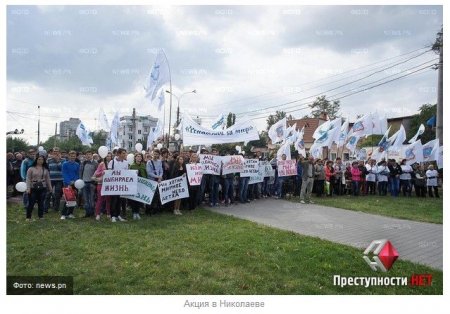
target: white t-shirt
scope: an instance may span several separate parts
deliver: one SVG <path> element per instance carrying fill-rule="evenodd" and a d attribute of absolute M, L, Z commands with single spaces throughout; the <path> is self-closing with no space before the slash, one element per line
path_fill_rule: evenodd
<path fill-rule="evenodd" d="M 366 181 L 375 182 L 376 180 L 377 166 L 373 165 L 372 167 L 370 164 L 368 164 L 365 166 L 368 172 L 369 172 L 366 176 Z"/>
<path fill-rule="evenodd" d="M 402 173 L 399 178 L 401 180 L 410 180 L 411 178 L 411 172 L 413 171 L 411 166 L 409 165 L 401 165 Z"/>
<path fill-rule="evenodd" d="M 386 175 L 390 173 L 389 168 L 386 166 L 377 166 L 377 173 L 378 181 L 381 182 L 387 182 L 388 180 L 388 176 Z"/>
<path fill-rule="evenodd" d="M 438 174 L 437 170 L 427 170 L 426 172 L 427 182 L 427 186 L 438 186 L 437 182 Z"/>
<path fill-rule="evenodd" d="M 128 170 L 129 166 L 129 164 L 127 160 L 119 161 L 116 157 L 108 163 L 108 169 L 113 170 Z M 113 160 L 114 162 L 114 168 L 113 165 Z"/>

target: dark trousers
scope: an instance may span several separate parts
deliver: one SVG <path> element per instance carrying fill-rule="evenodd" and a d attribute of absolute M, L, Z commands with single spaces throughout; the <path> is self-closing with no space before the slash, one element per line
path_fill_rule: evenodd
<path fill-rule="evenodd" d="M 438 189 L 438 187 L 436 186 L 428 186 L 428 193 L 429 197 L 433 197 L 439 198 Z M 434 197 L 433 195 L 433 188 L 434 190 Z"/>
<path fill-rule="evenodd" d="M 378 184 L 378 192 L 380 196 L 384 196 L 387 195 L 387 188 L 388 182 L 386 181 L 379 181 Z"/>
<path fill-rule="evenodd" d="M 321 197 L 323 195 L 324 191 L 324 181 L 326 180 L 314 180 L 314 181 L 316 185 L 316 195 L 317 197 Z"/>
<path fill-rule="evenodd" d="M 112 195 L 111 198 L 111 217 L 116 217 L 116 219 L 119 215 L 123 217 L 121 218 L 125 218 L 126 216 L 126 199 L 124 198 L 122 198 L 118 195 Z"/>
<path fill-rule="evenodd" d="M 193 210 L 197 207 L 198 203 L 198 195 L 200 187 L 198 186 L 190 186 L 189 189 L 189 210 Z"/>
<path fill-rule="evenodd" d="M 39 218 L 43 218 L 44 210 L 44 200 L 47 192 L 46 188 L 39 190 L 33 189 L 32 188 L 29 196 L 29 200 L 26 214 L 26 218 L 31 218 L 32 213 L 34 206 L 37 201 L 38 205 L 38 216 Z"/>
<path fill-rule="evenodd" d="M 400 180 L 400 189 L 402 190 L 403 194 L 403 196 L 407 196 L 405 195 L 411 196 L 412 188 L 410 180 Z"/>
<path fill-rule="evenodd" d="M 352 181 L 352 185 L 353 193 L 354 196 L 359 196 L 360 188 L 360 182 L 358 181 Z"/>
<path fill-rule="evenodd" d="M 427 190 L 426 186 L 421 186 L 415 185 L 415 192 L 417 197 L 426 197 L 427 191 Z"/>
<path fill-rule="evenodd" d="M 60 211 L 60 206 L 62 194 L 63 181 L 51 181 L 52 185 L 54 189 L 54 192 L 50 191 L 47 192 L 45 202 L 45 207 L 46 209 L 50 208 L 50 202 L 53 198 L 53 204 L 52 208 L 56 211 Z"/>
<path fill-rule="evenodd" d="M 369 195 L 369 194 L 371 195 L 375 195 L 376 191 L 375 192 L 376 183 L 373 181 L 366 181 L 366 194 Z"/>
<path fill-rule="evenodd" d="M 140 208 L 142 207 L 142 203 L 140 202 L 138 202 L 134 200 L 128 200 L 128 204 L 129 204 L 132 210 L 132 213 L 135 214 L 139 214 L 140 212 Z"/>
<path fill-rule="evenodd" d="M 233 202 L 233 182 L 233 178 L 225 178 L 224 183 L 224 197 L 226 205 L 227 203 L 229 204 Z"/>

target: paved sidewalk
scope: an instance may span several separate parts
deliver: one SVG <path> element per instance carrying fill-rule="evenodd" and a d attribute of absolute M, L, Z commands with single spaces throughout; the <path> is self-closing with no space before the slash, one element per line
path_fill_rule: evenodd
<path fill-rule="evenodd" d="M 443 225 L 398 219 L 313 204 L 301 204 L 284 200 L 270 199 L 260 199 L 247 204 L 232 205 L 228 207 L 207 208 L 218 213 L 230 215 L 281 229 L 293 231 L 304 235 L 313 236 L 339 243 L 365 249 L 373 240 L 384 239 L 389 239 L 399 253 L 399 259 L 407 260 L 417 263 L 426 265 L 436 269 L 443 270 Z"/>

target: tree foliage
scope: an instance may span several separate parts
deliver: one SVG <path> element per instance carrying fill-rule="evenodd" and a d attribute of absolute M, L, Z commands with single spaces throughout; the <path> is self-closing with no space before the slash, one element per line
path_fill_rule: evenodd
<path fill-rule="evenodd" d="M 430 118 L 436 114 L 437 105 L 435 103 L 434 105 L 428 104 L 423 104 L 419 109 L 419 113 L 414 116 L 411 121 L 409 129 L 407 133 L 407 138 L 408 140 L 413 137 L 419 128 L 420 125 L 423 124 L 425 125 L 425 130 L 423 134 L 422 134 L 420 138 L 423 144 L 427 143 L 427 142 L 436 138 L 435 130 L 431 127 L 426 125 L 426 123 Z"/>
<path fill-rule="evenodd" d="M 283 111 L 278 111 L 278 109 L 274 115 L 273 114 L 269 115 L 267 119 L 266 120 L 267 125 L 266 130 L 269 130 L 272 125 L 286 117 L 288 121 L 296 119 L 291 115 L 287 116 L 285 112 Z"/>
<path fill-rule="evenodd" d="M 323 112 L 325 112 L 329 118 L 331 120 L 336 118 L 340 116 L 339 114 L 340 106 L 340 101 L 338 100 L 331 101 L 327 99 L 325 95 L 316 98 L 316 100 L 311 104 L 308 106 L 312 109 L 311 115 L 314 119 L 320 117 Z"/>
<path fill-rule="evenodd" d="M 25 140 L 21 138 L 16 137 L 12 137 L 8 136 L 7 139 L 7 152 L 14 152 L 25 151 L 30 147 L 29 143 Z"/>

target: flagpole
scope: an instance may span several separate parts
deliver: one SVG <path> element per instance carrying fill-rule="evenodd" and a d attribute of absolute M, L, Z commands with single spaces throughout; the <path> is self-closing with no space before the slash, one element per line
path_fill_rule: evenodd
<path fill-rule="evenodd" d="M 171 71 L 168 59 L 165 53 L 164 49 L 161 49 L 166 59 L 169 72 L 169 80 L 170 88 L 169 86 L 170 93 L 170 97 L 169 116 L 169 128 L 168 133 L 167 148 L 169 148 L 170 134 L 171 117 L 172 103 L 172 86 L 171 75 Z M 164 119 L 163 130 L 165 129 L 165 113 L 164 115 Z M 164 138 L 165 137 L 163 133 L 163 140 Z"/>

